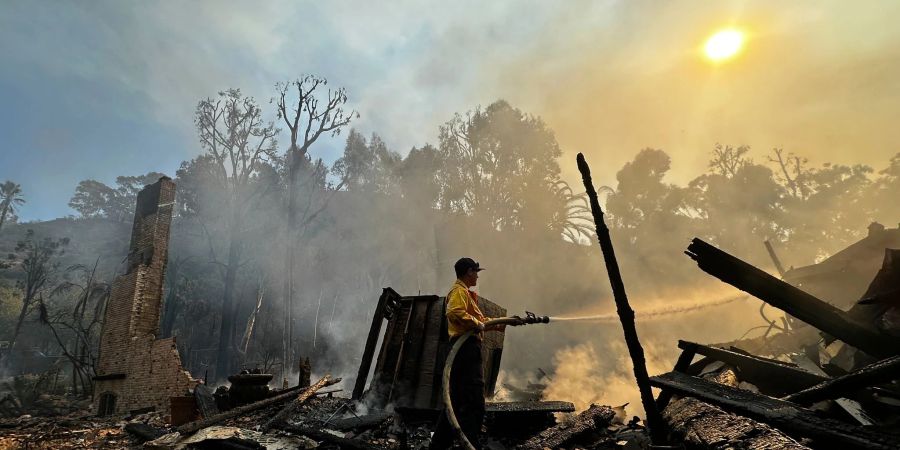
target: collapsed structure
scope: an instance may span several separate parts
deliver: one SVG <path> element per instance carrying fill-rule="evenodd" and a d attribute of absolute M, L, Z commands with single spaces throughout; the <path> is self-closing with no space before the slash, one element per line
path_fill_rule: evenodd
<path fill-rule="evenodd" d="M 779 326 L 772 321 L 769 328 L 780 328 L 780 333 L 716 346 L 679 341 L 682 352 L 672 372 L 653 377 L 651 383 L 662 390 L 657 402 L 672 432 L 697 448 L 718 448 L 731 442 L 741 442 L 750 448 L 900 449 L 900 434 L 894 429 L 900 410 L 900 390 L 894 381 L 900 378 L 900 343 L 890 325 L 883 322 L 900 309 L 900 250 L 881 247 L 893 234 L 874 223 L 867 238 L 815 266 L 788 271 L 785 276 L 805 289 L 775 277 L 699 239 L 694 239 L 686 252 L 705 272 L 784 311 L 792 318 Z M 856 299 L 841 298 L 838 306 L 822 300 L 805 290 L 835 294 L 827 288 L 841 277 L 863 278 L 869 287 L 860 288 L 858 279 L 848 285 Z M 881 267 L 867 268 L 868 259 L 857 253 L 881 253 Z"/>
<path fill-rule="evenodd" d="M 167 413 L 171 410 L 171 398 L 187 396 L 198 383 L 182 366 L 174 338 L 157 339 L 160 317 L 162 292 L 166 265 L 170 226 L 175 198 L 176 185 L 166 176 L 146 187 L 138 194 L 125 272 L 114 280 L 101 333 L 98 367 L 95 382 L 94 411 L 100 416 L 139 410 L 151 409 Z"/>

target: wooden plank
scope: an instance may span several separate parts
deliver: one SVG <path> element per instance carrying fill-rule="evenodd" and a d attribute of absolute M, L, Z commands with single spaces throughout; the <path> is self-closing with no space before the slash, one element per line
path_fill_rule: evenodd
<path fill-rule="evenodd" d="M 672 371 L 684 373 L 690 366 L 696 354 L 696 347 L 692 347 L 688 348 L 683 348 L 682 352 L 679 356 Z M 668 390 L 662 390 L 656 400 L 657 407 L 659 411 L 663 411 L 671 400 L 672 396 L 672 392 Z"/>
<path fill-rule="evenodd" d="M 685 253 L 696 261 L 701 269 L 724 282 L 743 290 L 832 336 L 873 356 L 884 358 L 900 354 L 900 340 L 883 334 L 858 321 L 840 309 L 745 262 L 695 237 Z"/>
<path fill-rule="evenodd" d="M 672 390 L 681 395 L 693 397 L 718 406 L 728 411 L 767 423 L 797 438 L 809 438 L 814 440 L 814 449 L 873 449 L 884 450 L 900 448 L 900 436 L 885 431 L 862 427 L 819 416 L 814 412 L 791 403 L 744 390 L 722 385 L 699 378 L 676 372 L 669 373 L 651 378 L 651 384 L 656 387 Z"/>
<path fill-rule="evenodd" d="M 782 399 L 800 404 L 810 404 L 818 401 L 842 397 L 864 388 L 894 380 L 900 378 L 900 356 L 894 356 L 863 367 L 846 375 L 826 380 L 820 383 L 789 395 Z"/>
<path fill-rule="evenodd" d="M 518 402 L 486 402 L 484 410 L 488 413 L 513 414 L 519 413 L 566 412 L 574 412 L 575 408 L 574 404 L 570 402 L 560 401 L 522 401 Z"/>
<path fill-rule="evenodd" d="M 809 447 L 802 445 L 782 432 L 767 425 L 742 416 L 728 413 L 717 407 L 690 397 L 686 397 L 673 401 L 663 412 L 663 416 L 672 434 L 693 449 L 710 450 L 732 449 L 736 448 L 752 450 L 809 450 Z"/>
<path fill-rule="evenodd" d="M 305 387 L 300 393 L 295 401 L 291 402 L 287 405 L 261 427 L 261 431 L 265 433 L 275 424 L 283 422 L 294 413 L 310 398 L 319 390 L 325 387 L 339 383 L 342 380 L 339 378 L 332 380 L 329 375 L 326 375 L 313 385 Z"/>
<path fill-rule="evenodd" d="M 296 434 L 306 436 L 314 440 L 333 444 L 342 449 L 361 450 L 383 450 L 385 447 L 374 445 L 362 440 L 340 437 L 320 429 L 310 427 L 284 424 L 278 424 L 275 428 L 292 434 Z"/>
<path fill-rule="evenodd" d="M 390 387 L 387 394 L 387 403 L 392 403 L 396 401 L 396 397 L 399 393 L 400 373 L 405 361 L 407 358 L 407 346 L 410 342 L 410 328 L 412 325 L 412 318 L 415 307 L 415 298 L 408 298 L 400 300 L 402 304 L 407 305 L 403 310 L 404 311 L 402 333 L 399 337 L 399 344 L 396 351 L 396 363 L 394 364 L 393 373 L 389 383 Z"/>
<path fill-rule="evenodd" d="M 295 387 L 281 391 L 278 395 L 226 411 L 214 416 L 185 424 L 175 428 L 180 434 L 187 434 L 192 433 L 200 429 L 214 425 L 228 419 L 235 417 L 272 405 L 288 400 L 293 397 L 300 388 Z"/>
<path fill-rule="evenodd" d="M 384 288 L 382 294 L 379 298 L 373 317 L 369 332 L 360 364 L 352 395 L 352 399 L 357 400 L 361 398 L 364 391 L 378 339 L 383 323 L 386 304 L 391 293 L 396 294 L 391 288 Z"/>
<path fill-rule="evenodd" d="M 431 297 L 420 296 L 412 298 L 412 306 L 407 334 L 404 338 L 404 348 L 402 362 L 395 384 L 395 390 L 391 396 L 396 406 L 413 406 L 416 392 L 416 384 L 422 362 L 422 350 L 424 345 L 425 331 L 429 303 L 432 301 Z"/>
<path fill-rule="evenodd" d="M 741 380 L 754 384 L 767 394 L 779 396 L 823 382 L 829 378 L 798 368 L 791 364 L 715 347 L 679 340 L 678 347 L 684 350 L 692 349 L 695 353 L 726 363 L 738 369 Z"/>
<path fill-rule="evenodd" d="M 443 382 L 442 376 L 443 374 L 443 368 L 450 350 L 448 328 L 448 322 L 446 319 L 446 299 L 443 298 L 439 308 L 440 326 L 438 345 L 436 352 L 435 367 L 432 383 L 432 396 L 430 404 L 432 408 L 442 408 L 443 404 L 443 398 L 441 389 Z"/>
<path fill-rule="evenodd" d="M 371 388 L 373 406 L 382 407 L 388 403 L 396 368 L 399 361 L 403 338 L 410 310 L 410 302 L 401 302 L 395 310 L 387 328 L 382 344 L 381 350 L 373 377 Z"/>
<path fill-rule="evenodd" d="M 428 304 L 426 315 L 426 322 L 423 332 L 423 342 L 420 359 L 419 370 L 417 378 L 415 395 L 413 407 L 426 409 L 434 407 L 433 400 L 435 374 L 439 372 L 437 364 L 438 355 L 437 355 L 441 337 L 443 318 L 443 298 L 437 297 Z"/>

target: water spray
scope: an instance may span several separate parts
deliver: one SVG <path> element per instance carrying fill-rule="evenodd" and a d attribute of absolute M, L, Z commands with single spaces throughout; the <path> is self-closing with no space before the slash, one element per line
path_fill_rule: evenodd
<path fill-rule="evenodd" d="M 674 314 L 686 313 L 712 307 L 720 306 L 747 299 L 750 297 L 741 294 L 713 300 L 685 305 L 675 305 L 641 311 L 635 313 L 635 318 L 642 319 L 650 319 L 664 317 Z M 550 316 L 549 319 L 555 322 L 560 321 L 580 321 L 613 322 L 619 320 L 618 314 L 614 312 L 610 313 L 576 316 Z"/>
<path fill-rule="evenodd" d="M 450 350 L 445 363 L 443 374 L 443 400 L 445 405 L 447 417 L 452 427 L 456 432 L 459 440 L 465 448 L 472 450 L 476 450 L 463 432 L 454 412 L 450 395 L 450 377 L 453 363 L 457 354 L 463 343 L 473 335 L 477 330 L 470 330 L 459 337 Z M 534 324 L 545 324 L 550 322 L 550 317 L 546 316 L 538 316 L 533 313 L 526 311 L 525 317 L 516 316 L 497 318 L 486 321 L 483 326 L 487 327 L 504 325 L 515 326 Z"/>

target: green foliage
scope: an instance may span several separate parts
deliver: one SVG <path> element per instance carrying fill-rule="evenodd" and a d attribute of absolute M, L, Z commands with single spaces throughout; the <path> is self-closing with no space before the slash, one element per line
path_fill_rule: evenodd
<path fill-rule="evenodd" d="M 0 229 L 3 228 L 4 223 L 9 222 L 15 223 L 17 219 L 16 213 L 19 206 L 25 203 L 22 193 L 21 186 L 8 180 L 0 185 Z"/>
<path fill-rule="evenodd" d="M 69 202 L 69 206 L 79 213 L 80 217 L 91 218 L 101 217 L 123 222 L 130 220 L 133 214 L 138 192 L 147 185 L 154 183 L 164 175 L 157 172 L 150 172 L 144 175 L 136 176 L 120 176 L 116 178 L 116 189 L 101 182 L 90 179 L 79 182 L 74 194 Z"/>
<path fill-rule="evenodd" d="M 561 152 L 553 133 L 540 118 L 526 114 L 501 99 L 484 109 L 479 107 L 463 116 L 458 114 L 440 128 L 439 149 L 442 161 L 437 173 L 440 189 L 439 206 L 446 211 L 478 216 L 497 229 L 541 231 L 548 230 L 558 235 L 562 230 L 550 230 L 549 214 L 553 209 L 553 203 L 564 201 L 552 187 L 559 180 L 560 170 L 558 162 Z"/>
<path fill-rule="evenodd" d="M 332 168 L 332 173 L 342 180 L 347 191 L 375 192 L 385 194 L 395 193 L 400 188 L 397 184 L 397 174 L 402 158 L 398 153 L 388 149 L 381 137 L 374 133 L 368 141 L 359 133 L 355 129 L 351 129 L 346 140 L 343 156 L 336 161 Z"/>

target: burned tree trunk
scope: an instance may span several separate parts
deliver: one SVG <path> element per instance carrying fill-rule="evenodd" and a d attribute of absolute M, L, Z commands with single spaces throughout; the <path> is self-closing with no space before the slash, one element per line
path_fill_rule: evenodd
<path fill-rule="evenodd" d="M 643 407 L 647 417 L 647 423 L 653 443 L 658 445 L 665 444 L 665 435 L 662 419 L 656 407 L 650 384 L 643 350 L 638 337 L 634 320 L 635 313 L 629 305 L 625 289 L 608 229 L 603 218 L 603 212 L 599 204 L 598 197 L 593 185 L 589 167 L 582 153 L 578 153 L 577 162 L 589 200 L 598 239 L 600 244 L 615 300 L 618 315 L 622 325 L 626 343 L 633 365 L 633 370 L 637 383 Z"/>
<path fill-rule="evenodd" d="M 871 355 L 878 357 L 887 357 L 900 354 L 900 341 L 880 333 L 870 327 L 855 320 L 843 311 L 695 237 L 685 253 L 696 261 L 701 269 L 727 283 L 747 292 L 830 335 Z"/>

